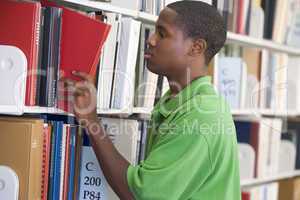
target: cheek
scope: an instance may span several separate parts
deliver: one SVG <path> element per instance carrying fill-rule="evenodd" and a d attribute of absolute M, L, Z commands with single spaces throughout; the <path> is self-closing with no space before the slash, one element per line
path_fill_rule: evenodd
<path fill-rule="evenodd" d="M 161 59 L 171 64 L 171 63 L 178 62 L 184 57 L 184 52 L 182 51 L 182 47 L 178 46 L 180 45 L 172 44 L 163 44 L 156 49 L 160 50 L 157 52 L 160 58 Z"/>
<path fill-rule="evenodd" d="M 163 75 L 164 72 L 168 72 L 168 73 L 173 70 L 177 69 L 176 71 L 180 69 L 184 65 L 186 56 L 185 55 L 186 53 L 181 45 L 183 44 L 181 44 L 167 41 L 165 42 L 159 42 L 155 48 L 155 55 L 152 59 L 148 60 L 147 68 L 152 72 L 154 73 L 158 73 Z"/>

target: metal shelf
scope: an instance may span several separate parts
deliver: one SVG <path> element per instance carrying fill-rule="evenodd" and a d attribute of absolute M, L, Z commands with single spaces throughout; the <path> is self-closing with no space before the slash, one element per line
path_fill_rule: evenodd
<path fill-rule="evenodd" d="M 47 107 L 31 106 L 25 106 L 24 109 L 24 113 L 31 114 L 47 113 L 48 114 L 58 114 L 69 115 L 73 115 L 73 114 L 65 112 L 62 110 L 52 107 Z"/>
<path fill-rule="evenodd" d="M 283 53 L 286 53 L 293 56 L 300 56 L 300 49 L 277 43 L 270 40 L 262 39 L 257 38 L 244 35 L 236 34 L 237 33 L 228 32 L 227 37 L 227 43 L 229 43 L 240 44 L 238 45 L 253 47 L 266 49 Z"/>
<path fill-rule="evenodd" d="M 241 187 L 243 188 L 257 186 L 274 182 L 281 180 L 292 178 L 300 176 L 300 170 L 295 170 L 295 171 L 287 173 L 285 173 L 271 177 L 266 178 L 256 179 L 241 181 Z"/>
<path fill-rule="evenodd" d="M 87 8 L 91 8 L 94 10 L 100 10 L 112 12 L 118 13 L 136 18 L 138 17 L 139 11 L 136 11 L 111 5 L 111 3 L 100 2 L 87 0 L 64 0 L 60 2 L 63 2 L 70 3 L 75 5 Z"/>
<path fill-rule="evenodd" d="M 297 111 L 279 111 L 271 110 L 263 109 L 265 110 L 254 109 L 250 109 L 242 110 L 236 109 L 238 110 L 232 110 L 232 115 L 237 116 L 248 116 L 259 117 L 263 116 L 282 117 L 293 117 L 300 116 L 300 113 Z M 125 109 L 122 110 L 116 109 L 97 109 L 97 113 L 101 115 L 115 115 L 128 116 L 134 114 L 140 114 L 147 117 L 150 117 L 152 110 L 152 108 L 135 107 L 131 108 Z M 40 113 L 59 114 L 72 115 L 56 108 L 50 107 L 29 106 L 25 106 L 27 107 L 24 107 L 24 113 L 36 113 L 36 114 Z"/>

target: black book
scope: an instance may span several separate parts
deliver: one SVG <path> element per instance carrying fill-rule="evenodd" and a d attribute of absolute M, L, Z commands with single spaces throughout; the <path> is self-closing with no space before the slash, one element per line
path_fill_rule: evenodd
<path fill-rule="evenodd" d="M 275 12 L 276 4 L 277 0 L 262 0 L 262 7 L 264 11 L 265 15 L 264 20 L 264 38 L 267 39 L 272 39 L 273 25 L 274 24 Z"/>
<path fill-rule="evenodd" d="M 57 87 L 58 73 L 58 69 L 60 57 L 60 45 L 61 25 L 62 21 L 61 20 L 62 9 L 54 7 L 46 7 L 44 13 L 44 22 L 43 41 L 42 58 L 40 74 L 39 99 L 38 105 L 41 106 L 53 107 L 56 105 Z"/>

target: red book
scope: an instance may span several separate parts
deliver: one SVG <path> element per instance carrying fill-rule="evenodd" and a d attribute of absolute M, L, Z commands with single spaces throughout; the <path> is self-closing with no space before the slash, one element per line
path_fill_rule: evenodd
<path fill-rule="evenodd" d="M 250 192 L 242 192 L 242 200 L 250 200 L 251 198 Z"/>
<path fill-rule="evenodd" d="M 39 27 L 41 11 L 41 7 L 40 3 L 36 2 L 24 2 L 5 0 L 0 0 L 0 44 L 7 45 L 12 45 L 17 47 L 21 49 L 25 55 L 27 59 L 28 68 L 27 69 L 26 91 L 25 104 L 28 105 L 35 105 L 37 77 L 36 75 L 38 56 Z"/>
<path fill-rule="evenodd" d="M 50 124 L 47 125 L 49 126 L 44 127 L 43 140 L 43 153 L 42 158 L 43 156 L 42 173 L 42 182 L 41 187 L 42 185 L 41 192 L 41 200 L 47 200 L 48 198 L 48 186 L 49 174 L 50 156 L 51 138 L 52 128 Z"/>
<path fill-rule="evenodd" d="M 101 50 L 104 43 L 108 35 L 110 29 L 110 25 L 104 23 L 98 20 L 92 18 L 82 13 L 61 6 L 57 6 L 55 3 L 44 0 L 42 2 L 43 5 L 59 7 L 63 9 L 62 18 L 62 31 L 61 36 L 60 59 L 60 77 L 71 78 L 69 79 L 78 80 L 72 75 L 72 71 L 80 71 L 85 72 L 95 77 L 100 57 Z M 68 93 L 59 85 L 58 92 L 58 100 L 57 107 L 67 112 L 73 112 L 72 100 L 69 98 L 73 95 Z"/>

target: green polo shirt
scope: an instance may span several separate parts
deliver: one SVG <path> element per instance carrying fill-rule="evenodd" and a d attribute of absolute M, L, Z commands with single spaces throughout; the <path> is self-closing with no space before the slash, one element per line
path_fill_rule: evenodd
<path fill-rule="evenodd" d="M 207 76 L 194 80 L 174 97 L 170 97 L 170 90 L 165 94 L 155 106 L 152 112 L 150 127 L 150 131 L 148 135 L 146 154 L 146 159 L 136 166 L 130 165 L 127 172 L 127 178 L 129 187 L 137 200 L 235 200 L 240 200 L 240 187 L 239 168 L 236 137 L 234 124 L 229 107 L 220 96 L 217 95 L 211 83 L 211 78 Z"/>

